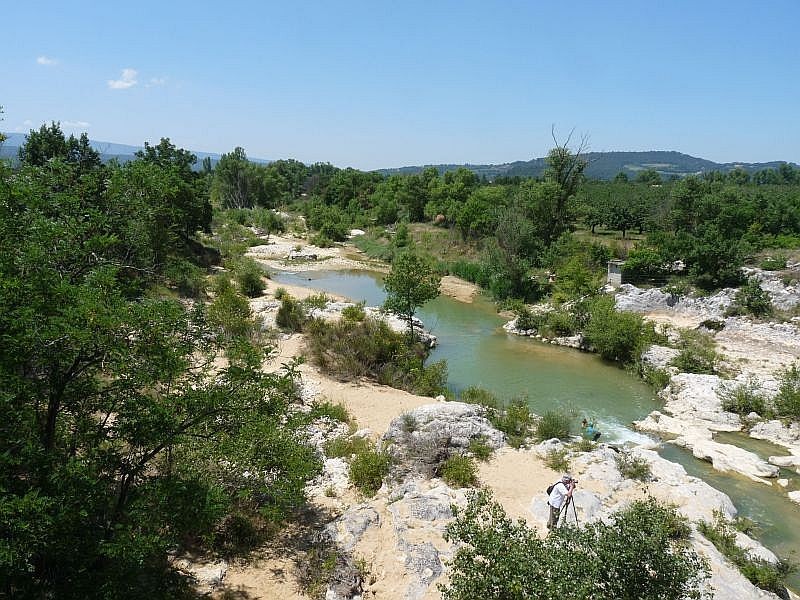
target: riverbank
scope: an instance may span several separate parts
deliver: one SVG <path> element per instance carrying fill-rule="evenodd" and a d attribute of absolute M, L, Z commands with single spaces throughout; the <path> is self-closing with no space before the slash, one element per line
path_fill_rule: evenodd
<path fill-rule="evenodd" d="M 450 520 L 449 505 L 464 503 L 464 490 L 453 490 L 437 479 L 414 479 L 386 484 L 370 502 L 358 497 L 348 484 L 340 463 L 326 460 L 326 473 L 309 491 L 311 505 L 330 517 L 334 539 L 350 553 L 367 562 L 369 574 L 362 583 L 363 597 L 386 598 L 440 598 L 436 584 L 446 580 L 446 561 L 453 551 L 440 537 L 444 526 Z M 615 508 L 647 493 L 678 504 L 682 513 L 693 521 L 701 518 L 710 522 L 716 509 L 731 517 L 735 511 L 729 499 L 698 479 L 687 476 L 682 468 L 644 449 L 636 450 L 653 471 L 656 481 L 645 484 L 620 476 L 611 448 L 603 444 L 593 452 L 574 454 L 571 466 L 581 481 L 581 494 L 576 501 L 581 522 L 606 516 Z M 509 515 L 523 518 L 543 532 L 547 507 L 543 489 L 559 475 L 543 463 L 547 453 L 564 445 L 550 442 L 527 450 L 499 449 L 488 463 L 481 463 L 479 475 L 482 484 L 492 490 Z M 353 417 L 361 434 L 378 441 L 390 427 L 394 420 L 430 404 L 433 400 L 368 382 L 343 383 L 331 380 L 310 364 L 301 365 L 306 400 L 317 398 L 343 404 Z M 231 565 L 225 578 L 225 588 L 250 598 L 295 597 L 297 580 L 285 557 L 261 558 L 257 564 Z M 698 551 L 711 561 L 716 597 L 766 597 L 726 563 L 703 537 L 694 533 L 693 542 Z M 302 335 L 282 336 L 278 342 L 278 355 L 264 368 L 275 368 L 302 353 Z M 278 307 L 258 298 L 253 302 L 265 314 Z M 301 297 L 321 290 L 302 292 L 303 286 L 292 286 L 290 292 Z M 270 282 L 264 297 L 271 296 L 281 284 Z M 433 403 L 432 412 L 454 403 Z M 326 269 L 333 256 L 315 266 Z M 336 491 L 335 498 L 327 494 L 331 489 Z M 290 268 L 277 258 L 284 270 Z"/>

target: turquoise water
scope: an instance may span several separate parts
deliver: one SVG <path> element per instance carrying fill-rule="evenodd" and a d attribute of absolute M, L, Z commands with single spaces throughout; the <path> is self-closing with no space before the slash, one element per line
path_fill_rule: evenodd
<path fill-rule="evenodd" d="M 535 413 L 558 407 L 574 411 L 577 423 L 583 415 L 595 417 L 606 441 L 638 441 L 646 436 L 631 430 L 629 424 L 661 406 L 651 389 L 634 376 L 594 355 L 507 334 L 501 327 L 506 320 L 497 315 L 492 304 L 480 298 L 470 305 L 442 296 L 419 309 L 418 315 L 440 341 L 430 360 L 446 359 L 448 363 L 448 385 L 456 393 L 470 385 L 479 385 L 504 398 L 526 396 Z M 659 451 L 665 458 L 683 465 L 689 474 L 697 476 L 730 496 L 742 516 L 749 518 L 759 525 L 758 538 L 779 555 L 800 562 L 800 508 L 772 486 L 753 482 L 743 477 L 717 472 L 710 464 L 694 458 L 691 453 L 670 444 L 664 444 Z M 380 274 L 360 272 L 338 272 L 272 273 L 275 282 L 311 287 L 327 291 L 375 306 L 381 305 L 384 298 Z M 719 441 L 741 446 L 763 456 L 786 454 L 780 447 L 736 433 L 721 433 L 714 437 Z M 790 489 L 800 489 L 800 476 L 783 469 L 780 476 L 790 478 Z M 800 589 L 800 572 L 790 577 L 792 589 Z"/>
<path fill-rule="evenodd" d="M 583 415 L 596 419 L 605 441 L 640 440 L 643 436 L 629 428 L 630 422 L 657 408 L 658 404 L 651 389 L 634 376 L 600 359 L 595 355 L 509 335 L 501 328 L 506 320 L 497 315 L 493 305 L 480 297 L 472 305 L 441 296 L 422 307 L 417 313 L 431 332 L 438 337 L 439 342 L 429 360 L 447 359 L 449 387 L 457 393 L 468 386 L 477 385 L 492 391 L 505 399 L 526 396 L 533 410 L 540 413 L 553 408 L 561 408 L 575 412 L 577 425 Z M 381 284 L 381 274 L 358 272 L 330 272 L 272 273 L 272 279 L 279 283 L 302 285 L 324 290 L 375 306 L 382 305 L 385 296 Z"/>

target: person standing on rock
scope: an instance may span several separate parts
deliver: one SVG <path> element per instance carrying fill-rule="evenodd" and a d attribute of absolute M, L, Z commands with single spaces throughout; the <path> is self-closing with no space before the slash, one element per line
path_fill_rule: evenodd
<path fill-rule="evenodd" d="M 552 529 L 557 525 L 560 512 L 562 507 L 567 500 L 571 498 L 576 484 L 570 474 L 564 474 L 559 482 L 553 486 L 548 499 L 549 511 L 549 517 L 547 525 L 547 529 Z"/>

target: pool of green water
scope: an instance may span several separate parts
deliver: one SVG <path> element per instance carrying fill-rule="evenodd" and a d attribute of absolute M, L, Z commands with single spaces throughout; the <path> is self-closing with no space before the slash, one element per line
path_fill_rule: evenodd
<path fill-rule="evenodd" d="M 645 436 L 630 429 L 630 423 L 660 406 L 651 389 L 634 376 L 594 355 L 507 334 L 502 327 L 506 320 L 497 315 L 493 304 L 479 297 L 472 303 L 464 303 L 441 295 L 420 309 L 417 314 L 432 333 L 438 337 L 438 345 L 431 354 L 430 360 L 446 359 L 448 364 L 448 385 L 457 394 L 468 386 L 481 386 L 504 398 L 526 397 L 534 412 L 540 413 L 549 409 L 560 408 L 574 413 L 576 431 L 582 416 L 594 418 L 603 434 L 603 441 L 642 441 Z M 340 295 L 375 306 L 382 305 L 385 296 L 381 284 L 381 274 L 358 272 L 305 272 L 293 274 L 284 272 L 271 274 L 275 282 L 312 287 Z"/>
<path fill-rule="evenodd" d="M 506 399 L 525 395 L 535 413 L 558 407 L 575 412 L 575 427 L 583 415 L 596 418 L 605 441 L 645 441 L 645 436 L 629 428 L 631 421 L 639 419 L 661 406 L 651 389 L 634 376 L 594 355 L 507 334 L 501 327 L 506 320 L 497 315 L 493 305 L 480 297 L 470 304 L 442 296 L 422 307 L 417 314 L 440 342 L 429 358 L 448 360 L 448 385 L 456 393 L 471 385 L 481 386 Z M 800 506 L 789 500 L 784 491 L 738 476 L 715 471 L 710 464 L 694 458 L 691 453 L 666 443 L 660 450 L 663 457 L 683 465 L 689 474 L 697 476 L 730 496 L 741 515 L 755 521 L 759 527 L 756 537 L 779 555 L 800 562 Z M 364 272 L 320 272 L 295 273 L 277 272 L 271 275 L 276 282 L 311 287 L 344 296 L 374 306 L 382 305 L 384 298 L 380 274 Z M 764 457 L 786 453 L 780 447 L 736 433 L 720 433 L 715 437 L 718 441 L 742 446 Z M 791 471 L 782 470 L 781 475 L 790 478 L 790 489 L 800 489 L 800 478 Z M 789 582 L 793 589 L 800 590 L 800 573 L 794 573 Z"/>

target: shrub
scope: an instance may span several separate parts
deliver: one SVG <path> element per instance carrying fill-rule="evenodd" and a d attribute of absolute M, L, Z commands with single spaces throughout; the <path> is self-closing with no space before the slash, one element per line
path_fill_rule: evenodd
<path fill-rule="evenodd" d="M 641 375 L 643 379 L 657 391 L 664 389 L 669 384 L 671 376 L 666 370 L 655 368 L 646 365 L 642 367 Z"/>
<path fill-rule="evenodd" d="M 779 392 L 776 397 L 774 402 L 776 411 L 779 416 L 790 418 L 794 420 L 800 420 L 800 370 L 798 370 L 797 365 L 793 365 L 781 374 Z"/>
<path fill-rule="evenodd" d="M 716 374 L 716 366 L 718 359 L 713 340 L 709 335 L 698 331 L 681 331 L 680 353 L 671 361 L 671 365 L 676 367 L 680 372 L 703 374 Z"/>
<path fill-rule="evenodd" d="M 574 449 L 580 452 L 591 452 L 596 448 L 597 444 L 592 440 L 587 438 L 582 438 L 573 445 Z"/>
<path fill-rule="evenodd" d="M 252 517 L 239 513 L 234 513 L 226 516 L 216 528 L 213 545 L 215 550 L 226 556 L 241 555 L 253 549 L 261 542 L 263 537 Z"/>
<path fill-rule="evenodd" d="M 687 542 L 690 529 L 673 508 L 661 505 L 654 500 L 638 501 L 615 513 L 608 522 L 598 521 L 579 527 L 560 527 L 543 538 L 521 520 L 513 521 L 487 491 L 469 492 L 467 508 L 455 510 L 455 518 L 446 528 L 445 539 L 457 548 L 450 564 L 449 582 L 439 585 L 443 600 L 473 600 L 477 598 L 519 600 L 526 598 L 630 598 L 675 600 L 699 596 L 699 586 L 708 576 L 708 567 Z"/>
<path fill-rule="evenodd" d="M 721 405 L 723 410 L 741 415 L 746 415 L 752 412 L 765 416 L 767 412 L 765 398 L 760 392 L 757 379 L 751 378 L 746 383 L 730 387 L 724 387 L 718 390 L 718 395 L 721 400 Z"/>
<path fill-rule="evenodd" d="M 370 449 L 357 453 L 352 460 L 350 464 L 350 478 L 353 484 L 366 496 L 374 496 L 381 487 L 384 477 L 388 474 L 391 464 L 391 459 L 387 453 Z"/>
<path fill-rule="evenodd" d="M 570 429 L 571 419 L 567 414 L 559 410 L 552 410 L 544 413 L 537 421 L 535 427 L 535 435 L 538 440 L 546 440 L 555 438 L 560 439 L 567 439 L 570 435 Z"/>
<path fill-rule="evenodd" d="M 323 417 L 327 417 L 333 420 L 348 424 L 351 420 L 351 417 L 346 407 L 341 404 L 334 404 L 327 401 L 324 401 L 320 403 L 314 403 L 309 414 L 312 419 Z"/>
<path fill-rule="evenodd" d="M 635 479 L 641 481 L 648 481 L 651 477 L 651 471 L 649 463 L 643 458 L 634 455 L 629 452 L 621 451 L 614 457 L 619 471 L 622 476 L 627 479 Z"/>
<path fill-rule="evenodd" d="M 407 335 L 393 331 L 383 320 L 367 317 L 362 321 L 352 321 L 344 319 L 337 322 L 328 322 L 318 319 L 311 320 L 305 327 L 307 347 L 311 360 L 327 374 L 346 380 L 368 377 L 380 383 L 421 394 L 434 396 L 443 392 L 447 376 L 446 361 L 440 361 L 425 365 L 422 358 L 429 351 L 420 344 L 415 344 L 409 348 Z"/>
<path fill-rule="evenodd" d="M 301 304 L 289 295 L 285 295 L 281 300 L 281 305 L 278 310 L 276 317 L 276 324 L 283 329 L 296 332 L 302 331 L 306 320 L 306 316 Z"/>
<path fill-rule="evenodd" d="M 523 444 L 530 433 L 531 426 L 533 425 L 533 417 L 525 399 L 519 398 L 513 400 L 496 413 L 490 416 L 490 420 L 495 428 L 506 434 L 508 443 L 513 447 L 518 448 Z"/>
<path fill-rule="evenodd" d="M 254 331 L 255 327 L 249 305 L 246 299 L 235 292 L 232 287 L 217 295 L 208 308 L 208 315 L 209 321 L 220 329 L 224 336 L 228 339 L 247 337 Z"/>
<path fill-rule="evenodd" d="M 559 449 L 557 450 L 552 450 L 545 455 L 544 462 L 547 467 L 555 471 L 563 473 L 564 472 L 569 471 L 569 462 L 567 458 L 567 450 L 563 449 Z"/>
<path fill-rule="evenodd" d="M 485 436 L 479 436 L 470 440 L 468 451 L 476 458 L 480 460 L 488 460 L 493 453 L 493 448 L 489 445 Z"/>
<path fill-rule="evenodd" d="M 576 333 L 578 327 L 576 317 L 572 313 L 565 311 L 551 311 L 543 316 L 542 322 L 539 328 L 539 332 L 546 337 L 568 336 Z"/>
<path fill-rule="evenodd" d="M 524 305 L 519 308 L 516 319 L 516 328 L 519 330 L 526 330 L 537 329 L 538 325 L 538 320 L 527 306 Z"/>
<path fill-rule="evenodd" d="M 409 413 L 403 413 L 401 416 L 401 428 L 403 432 L 408 433 L 412 433 L 418 429 L 418 423 L 416 418 L 413 414 Z"/>
<path fill-rule="evenodd" d="M 440 471 L 441 478 L 452 487 L 464 487 L 475 486 L 477 483 L 477 467 L 473 459 L 467 456 L 461 455 L 451 455 L 442 465 Z"/>
<path fill-rule="evenodd" d="M 353 455 L 362 453 L 368 450 L 372 447 L 372 443 L 368 438 L 360 436 L 352 436 L 350 437 L 338 437 L 328 440 L 325 444 L 323 449 L 326 456 L 330 458 L 348 458 Z"/>
<path fill-rule="evenodd" d="M 760 264 L 760 268 L 764 270 L 771 271 L 776 271 L 785 269 L 787 265 L 787 259 L 785 255 L 777 255 L 764 258 Z"/>
<path fill-rule="evenodd" d="M 644 347 L 654 336 L 652 325 L 647 325 L 640 315 L 627 312 L 617 312 L 614 307 L 614 299 L 610 297 L 599 297 L 591 306 L 589 310 L 589 320 L 584 331 L 585 336 L 589 342 L 603 358 L 625 363 L 631 362 L 639 357 Z"/>
<path fill-rule="evenodd" d="M 257 297 L 262 294 L 265 286 L 263 280 L 265 273 L 258 263 L 252 259 L 246 257 L 242 257 L 234 263 L 233 268 L 234 278 L 242 294 L 249 297 Z"/>
<path fill-rule="evenodd" d="M 179 294 L 184 297 L 194 298 L 198 298 L 202 296 L 206 286 L 206 274 L 205 270 L 184 259 L 174 258 L 168 261 L 164 270 L 164 274 L 169 283 L 176 288 Z"/>
<path fill-rule="evenodd" d="M 364 309 L 364 303 L 359 303 L 359 304 L 347 306 L 342 311 L 342 318 L 351 321 L 363 321 L 366 317 L 366 313 Z"/>
<path fill-rule="evenodd" d="M 664 265 L 664 261 L 657 250 L 649 247 L 638 247 L 631 250 L 627 258 L 623 267 L 623 278 L 626 283 L 638 283 L 663 277 L 666 272 Z"/>
<path fill-rule="evenodd" d="M 303 306 L 309 309 L 313 308 L 320 309 L 325 309 L 327 305 L 330 300 L 325 293 L 319 293 L 306 297 L 302 302 Z"/>
<path fill-rule="evenodd" d="M 762 289 L 757 279 L 753 277 L 748 280 L 736 293 L 733 303 L 726 312 L 727 315 L 736 315 L 747 314 L 755 316 L 767 316 L 773 313 L 773 306 L 769 295 L 766 291 Z"/>
<path fill-rule="evenodd" d="M 460 400 L 467 403 L 480 405 L 484 407 L 489 411 L 493 413 L 499 408 L 499 401 L 497 397 L 487 390 L 476 386 L 471 386 L 461 391 Z"/>
<path fill-rule="evenodd" d="M 334 242 L 330 238 L 320 233 L 316 233 L 318 234 L 313 235 L 309 240 L 311 244 L 320 248 L 329 248 L 334 246 Z"/>
<path fill-rule="evenodd" d="M 278 300 L 282 300 L 285 297 L 289 296 L 288 291 L 283 287 L 279 287 L 275 290 L 274 294 L 274 298 Z"/>
<path fill-rule="evenodd" d="M 785 582 L 786 578 L 795 568 L 789 563 L 782 561 L 775 565 L 762 560 L 754 559 L 749 557 L 746 550 L 736 545 L 736 533 L 730 523 L 725 520 L 721 513 L 715 513 L 716 521 L 712 524 L 703 521 L 698 524 L 698 529 L 724 556 L 730 560 L 750 582 L 761 588 L 774 593 L 783 598 L 788 598 Z"/>

